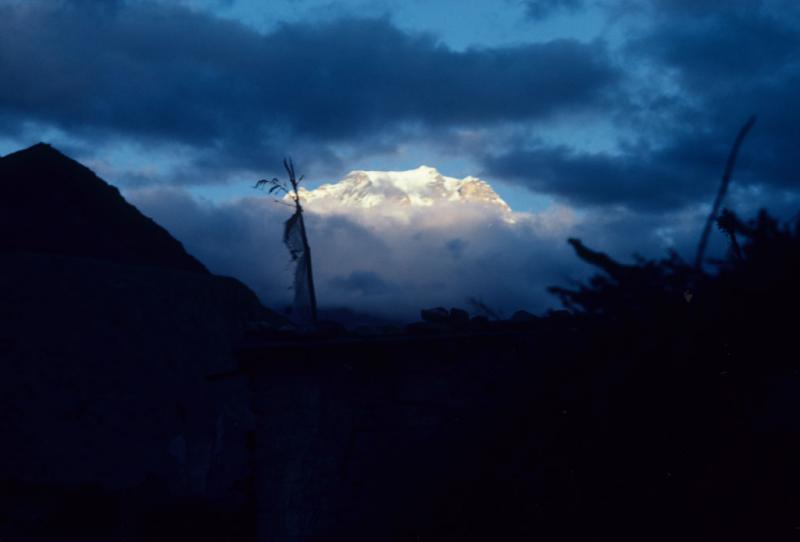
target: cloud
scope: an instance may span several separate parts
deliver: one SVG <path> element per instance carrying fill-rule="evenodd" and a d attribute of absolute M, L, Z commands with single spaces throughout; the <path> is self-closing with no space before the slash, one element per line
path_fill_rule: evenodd
<path fill-rule="evenodd" d="M 417 318 L 419 309 L 438 305 L 467 307 L 467 299 L 474 296 L 508 314 L 519 308 L 542 310 L 558 302 L 544 290 L 547 286 L 584 273 L 565 241 L 581 221 L 568 209 L 559 206 L 537 214 L 516 213 L 513 225 L 486 207 L 442 202 L 433 208 L 413 209 L 405 220 L 376 211 L 319 214 L 308 208 L 306 218 L 314 260 L 318 297 L 322 307 L 347 307 L 360 311 L 407 320 Z M 126 197 L 180 239 L 190 252 L 202 260 L 213 272 L 236 276 L 253 288 L 268 305 L 279 308 L 290 304 L 292 272 L 287 251 L 281 240 L 282 224 L 291 210 L 266 198 L 247 198 L 225 204 L 206 204 L 175 188 L 146 188 L 126 192 Z"/>
<path fill-rule="evenodd" d="M 653 2 L 655 23 L 642 34 L 631 39 L 626 46 L 630 53 L 657 63 L 664 69 L 674 70 L 683 86 L 689 91 L 707 95 L 723 91 L 729 92 L 764 79 L 780 78 L 788 71 L 796 71 L 799 60 L 796 53 L 800 46 L 800 4 L 777 1 L 742 0 L 726 3 L 704 1 L 692 2 L 658 0 Z"/>
<path fill-rule="evenodd" d="M 303 159 L 305 172 L 317 177 L 349 169 L 370 154 L 391 155 L 412 144 L 438 149 L 439 154 L 479 162 L 487 173 L 577 205 L 602 205 L 649 209 L 675 209 L 712 195 L 730 142 L 740 123 L 755 111 L 760 121 L 744 148 L 735 181 L 784 188 L 797 181 L 792 162 L 800 119 L 800 62 L 793 53 L 800 48 L 800 10 L 794 2 L 743 0 L 728 3 L 655 0 L 636 3 L 614 0 L 591 4 L 631 15 L 617 18 L 628 31 L 616 51 L 603 43 L 562 40 L 453 51 L 430 35 L 402 32 L 387 19 L 341 19 L 317 23 L 285 24 L 266 34 L 210 13 L 164 3 L 109 1 L 34 2 L 0 4 L 0 50 L 15 52 L 0 56 L 0 77 L 12 83 L 0 87 L 0 119 L 8 133 L 19 133 L 24 125 L 52 126 L 82 138 L 86 156 L 106 142 L 135 141 L 139 153 L 161 166 L 133 165 L 112 178 L 132 185 L 220 182 L 273 170 L 287 153 Z M 580 148 L 577 135 L 600 118 L 611 126 L 605 135 L 616 152 Z M 578 0 L 527 2 L 533 11 L 578 8 Z M 548 141 L 554 121 L 567 126 L 573 141 Z M 540 137 L 503 138 L 516 127 Z M 479 134 L 472 142 L 458 134 Z"/>
<path fill-rule="evenodd" d="M 32 2 L 22 5 L 0 3 L 0 51 L 0 78 L 7 83 L 0 87 L 0 117 L 9 127 L 32 122 L 48 124 L 95 142 L 112 137 L 188 146 L 197 150 L 203 168 L 227 171 L 276 163 L 286 152 L 302 149 L 319 161 L 336 161 L 331 147 L 341 143 L 368 146 L 385 134 L 402 139 L 405 127 L 429 128 L 491 124 L 520 119 L 545 119 L 561 111 L 586 108 L 601 102 L 620 74 L 608 61 L 602 44 L 563 40 L 501 48 L 454 51 L 438 43 L 432 36 L 404 33 L 385 19 L 342 19 L 315 24 L 285 24 L 264 35 L 243 24 L 184 7 L 150 3 L 105 2 L 100 6 L 87 2 Z"/>
<path fill-rule="evenodd" d="M 800 56 L 800 5 L 777 0 L 767 1 L 744 0 L 731 2 L 653 0 L 630 9 L 639 19 L 617 52 L 620 62 L 629 66 L 628 77 L 620 89 L 617 101 L 604 114 L 614 122 L 615 151 L 582 150 L 568 143 L 551 143 L 546 138 L 511 140 L 507 146 L 483 154 L 484 175 L 509 181 L 578 206 L 624 207 L 642 211 L 674 211 L 710 201 L 717 190 L 722 169 L 737 130 L 751 114 L 758 114 L 758 122 L 744 145 L 734 175 L 734 184 L 776 191 L 796 191 L 800 178 L 792 159 L 799 140 L 796 127 L 800 124 Z M 764 192 L 760 201 L 766 206 L 777 200 Z M 617 9 L 632 5 L 617 1 Z"/>
<path fill-rule="evenodd" d="M 584 4 L 584 0 L 528 0 L 524 2 L 526 15 L 532 19 L 539 21 L 547 18 L 559 12 L 565 11 L 574 12 L 582 8 Z"/>
<path fill-rule="evenodd" d="M 536 192 L 551 195 L 578 207 L 619 206 L 642 210 L 675 210 L 684 206 L 706 201 L 718 187 L 720 176 L 734 132 L 727 137 L 712 137 L 689 133 L 678 136 L 664 148 L 652 149 L 645 146 L 629 148 L 618 154 L 579 152 L 564 146 L 540 146 L 532 148 L 518 148 L 501 154 L 486 157 L 485 166 L 489 175 L 518 183 Z M 741 168 L 737 172 L 737 179 L 747 178 L 749 173 Z"/>
<path fill-rule="evenodd" d="M 445 247 L 450 253 L 453 258 L 457 259 L 461 257 L 464 251 L 468 245 L 468 242 L 460 238 L 455 238 L 450 240 L 445 243 Z"/>
<path fill-rule="evenodd" d="M 410 209 L 405 220 L 374 209 L 362 212 L 345 208 L 340 213 L 307 211 L 306 218 L 312 251 L 319 304 L 324 308 L 347 307 L 354 310 L 407 321 L 419 318 L 419 309 L 436 306 L 469 308 L 468 298 L 477 298 L 509 317 L 518 308 L 538 312 L 558 305 L 558 300 L 546 292 L 547 285 L 569 286 L 596 271 L 579 260 L 565 241 L 569 237 L 581 238 L 592 248 L 602 250 L 623 261 L 631 261 L 634 253 L 663 258 L 670 247 L 687 257 L 692 254 L 705 214 L 701 208 L 667 213 L 644 213 L 625 209 L 612 213 L 597 211 L 576 213 L 572 208 L 557 205 L 538 213 L 515 213 L 513 224 L 485 206 L 439 202 L 432 208 Z M 289 255 L 281 240 L 282 224 L 292 210 L 264 198 L 246 198 L 224 204 L 203 203 L 177 188 L 146 188 L 127 192 L 127 198 L 164 226 L 215 273 L 236 276 L 254 289 L 266 304 L 280 310 L 291 303 L 292 270 Z M 709 252 L 711 256 L 721 255 L 725 249 L 724 236 L 714 234 Z"/>

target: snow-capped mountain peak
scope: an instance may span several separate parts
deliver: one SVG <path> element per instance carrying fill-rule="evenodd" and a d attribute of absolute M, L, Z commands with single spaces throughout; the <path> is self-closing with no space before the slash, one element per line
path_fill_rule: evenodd
<path fill-rule="evenodd" d="M 385 205 L 419 207 L 429 207 L 441 202 L 457 202 L 490 205 L 506 213 L 511 213 L 511 209 L 484 180 L 471 176 L 460 179 L 445 176 L 433 167 L 423 165 L 415 169 L 404 171 L 368 171 L 360 170 L 352 171 L 339 181 L 332 184 L 324 184 L 314 190 L 300 189 L 301 201 L 311 208 L 335 205 L 345 207 L 371 208 Z"/>

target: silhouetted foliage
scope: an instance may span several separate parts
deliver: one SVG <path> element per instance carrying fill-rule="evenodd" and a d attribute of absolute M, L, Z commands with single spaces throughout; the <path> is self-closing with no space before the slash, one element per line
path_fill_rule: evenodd
<path fill-rule="evenodd" d="M 560 450 L 585 466 L 588 483 L 583 491 L 604 493 L 604 500 L 643 515 L 628 526 L 666 521 L 713 537 L 784 537 L 796 526 L 800 471 L 789 458 L 800 453 L 800 437 L 796 422 L 798 403 L 792 397 L 800 392 L 797 377 L 800 365 L 795 338 L 800 287 L 800 222 L 796 219 L 782 224 L 762 210 L 754 220 L 742 221 L 731 211 L 724 211 L 716 222 L 731 242 L 731 252 L 722 260 L 713 261 L 713 271 L 700 271 L 673 252 L 660 261 L 641 259 L 632 265 L 623 264 L 572 239 L 578 257 L 603 271 L 576 288 L 551 288 L 583 323 L 580 338 L 586 353 L 577 363 L 588 387 L 609 394 L 611 409 L 605 417 L 593 419 L 573 437 L 597 443 L 590 449 Z M 599 506 L 600 496 L 596 493 L 586 501 Z M 597 511 L 586 509 L 579 513 L 595 517 Z M 647 495 L 646 502 L 636 502 L 634 495 Z"/>
<path fill-rule="evenodd" d="M 654 316 L 666 307 L 685 303 L 685 294 L 687 286 L 695 274 L 692 268 L 675 252 L 670 252 L 668 258 L 658 261 L 640 259 L 636 265 L 628 265 L 617 262 L 604 253 L 591 250 L 578 239 L 568 239 L 578 256 L 588 263 L 601 269 L 605 274 L 593 276 L 588 284 L 580 285 L 576 290 L 550 286 L 549 291 L 559 296 L 565 306 L 584 315 L 628 319 L 643 316 Z"/>
<path fill-rule="evenodd" d="M 591 250 L 576 239 L 568 240 L 580 258 L 603 271 L 575 289 L 552 287 L 548 290 L 559 296 L 564 305 L 584 316 L 603 316 L 622 321 L 643 318 L 640 322 L 660 322 L 682 312 L 686 305 L 692 306 L 696 317 L 711 317 L 713 313 L 723 312 L 734 306 L 747 310 L 777 301 L 769 292 L 775 292 L 781 300 L 780 306 L 788 308 L 788 300 L 797 298 L 800 288 L 795 280 L 800 250 L 800 232 L 797 219 L 781 225 L 763 209 L 754 220 L 743 222 L 731 211 L 725 209 L 718 220 L 718 226 L 729 238 L 732 250 L 726 259 L 713 261 L 717 272 L 697 271 L 674 251 L 662 260 L 639 259 L 636 264 L 622 264 L 603 253 Z M 740 246 L 736 235 L 744 237 L 744 244 Z"/>

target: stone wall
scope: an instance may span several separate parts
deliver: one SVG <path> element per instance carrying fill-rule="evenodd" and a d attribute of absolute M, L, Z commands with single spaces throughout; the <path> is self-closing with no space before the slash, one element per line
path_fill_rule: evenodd
<path fill-rule="evenodd" d="M 521 443 L 515 434 L 535 416 L 537 403 L 545 403 L 552 394 L 541 383 L 558 381 L 559 353 L 541 351 L 538 334 L 510 333 L 338 340 L 253 347 L 240 353 L 242 365 L 252 381 L 253 410 L 256 416 L 255 461 L 259 540 L 399 540 L 458 539 L 459 531 L 472 540 L 476 533 L 463 533 L 464 529 L 488 527 L 480 518 L 464 519 L 477 509 L 486 512 L 487 489 L 518 487 L 508 479 L 522 477 L 530 458 L 520 456 L 548 444 L 527 442 L 524 451 L 507 448 L 510 442 Z M 505 517 L 525 527 L 517 510 L 507 514 L 491 512 L 492 518 Z M 520 479 L 520 489 L 534 487 Z M 533 497 L 519 502 L 536 502 Z M 507 502 L 507 495 L 495 502 Z"/>

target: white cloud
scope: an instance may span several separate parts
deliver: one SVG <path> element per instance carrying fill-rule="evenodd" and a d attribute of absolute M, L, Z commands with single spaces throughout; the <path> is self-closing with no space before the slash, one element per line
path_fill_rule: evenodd
<path fill-rule="evenodd" d="M 417 317 L 419 309 L 436 305 L 468 307 L 468 298 L 475 297 L 509 315 L 516 309 L 541 310 L 558 302 L 545 291 L 546 285 L 563 284 L 569 269 L 579 272 L 581 267 L 564 241 L 581 221 L 570 208 L 554 206 L 540 213 L 514 213 L 512 224 L 499 206 L 441 201 L 427 208 L 407 207 L 402 215 L 379 208 L 363 209 L 343 208 L 342 212 L 316 212 L 309 206 L 306 215 L 320 306 L 346 308 L 410 320 Z M 248 197 L 221 204 L 203 203 L 180 188 L 146 188 L 126 192 L 126 197 L 171 232 L 215 273 L 236 276 L 253 288 L 267 305 L 280 308 L 290 303 L 291 270 L 288 252 L 281 242 L 282 224 L 292 210 L 265 197 Z"/>

